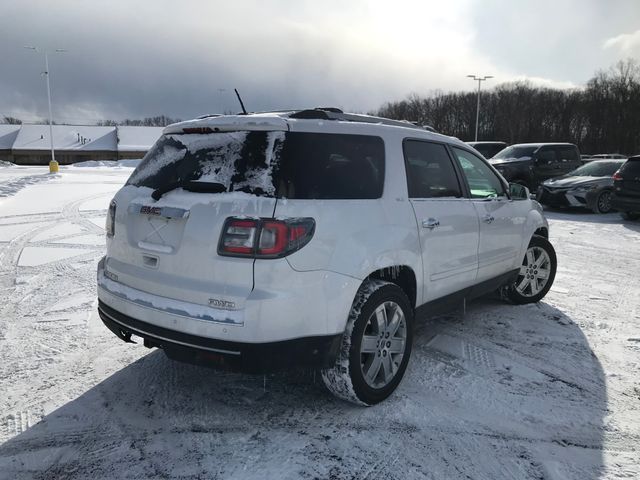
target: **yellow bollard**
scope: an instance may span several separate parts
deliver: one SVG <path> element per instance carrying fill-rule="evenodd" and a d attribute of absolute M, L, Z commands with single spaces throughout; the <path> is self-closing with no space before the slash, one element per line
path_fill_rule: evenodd
<path fill-rule="evenodd" d="M 53 160 L 49 162 L 49 172 L 52 173 L 58 173 L 59 169 L 59 164 L 57 161 Z"/>

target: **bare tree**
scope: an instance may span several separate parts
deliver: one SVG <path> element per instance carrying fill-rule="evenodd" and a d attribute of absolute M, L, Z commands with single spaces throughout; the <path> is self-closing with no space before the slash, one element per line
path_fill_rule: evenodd
<path fill-rule="evenodd" d="M 621 153 L 632 154 L 640 152 L 640 67 L 634 59 L 620 62 L 608 70 L 597 72 L 584 88 L 565 90 L 537 87 L 528 82 L 505 83 L 482 93 L 482 110 L 479 127 L 479 139 L 505 141 L 509 143 L 564 141 L 575 143 L 583 150 L 592 153 Z M 386 103 L 375 114 L 397 119 L 403 119 L 431 125 L 438 131 L 467 140 L 472 140 L 475 126 L 475 92 L 457 92 L 445 93 L 436 90 L 425 98 L 413 93 L 403 101 Z"/>

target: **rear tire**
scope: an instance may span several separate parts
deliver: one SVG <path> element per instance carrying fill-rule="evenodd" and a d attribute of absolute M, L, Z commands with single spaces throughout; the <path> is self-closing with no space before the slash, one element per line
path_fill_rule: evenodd
<path fill-rule="evenodd" d="M 323 381 L 328 390 L 339 398 L 361 405 L 370 406 L 382 401 L 392 394 L 403 378 L 411 353 L 413 326 L 413 309 L 404 291 L 395 284 L 380 280 L 367 280 L 361 287 L 356 296 L 349 315 L 340 351 L 333 367 L 322 370 Z"/>
<path fill-rule="evenodd" d="M 508 286 L 506 291 L 508 299 L 517 304 L 535 303 L 542 299 L 547 293 L 551 287 L 555 277 L 557 266 L 557 260 L 555 250 L 549 241 L 542 236 L 534 235 L 531 240 L 524 257 L 520 271 L 514 283 Z"/>
<path fill-rule="evenodd" d="M 640 219 L 640 214 L 635 212 L 621 212 L 621 215 L 623 219 L 628 221 L 637 220 L 639 217 Z"/>
<path fill-rule="evenodd" d="M 609 213 L 612 209 L 611 204 L 611 200 L 612 192 L 609 190 L 603 190 L 598 196 L 595 202 L 593 209 L 594 213 L 600 214 L 604 214 Z"/>

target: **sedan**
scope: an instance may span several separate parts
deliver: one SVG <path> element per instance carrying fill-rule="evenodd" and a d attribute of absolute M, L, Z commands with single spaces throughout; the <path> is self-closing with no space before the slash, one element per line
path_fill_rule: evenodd
<path fill-rule="evenodd" d="M 537 200 L 542 204 L 554 207 L 586 207 L 597 213 L 607 213 L 611 211 L 611 196 L 613 188 L 613 175 L 623 164 L 625 160 L 610 159 L 592 161 L 562 176 L 553 178 L 545 181 L 539 187 L 537 191 Z"/>

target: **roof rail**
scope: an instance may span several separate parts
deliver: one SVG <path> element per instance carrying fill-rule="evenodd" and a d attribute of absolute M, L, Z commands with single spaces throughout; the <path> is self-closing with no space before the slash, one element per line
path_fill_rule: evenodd
<path fill-rule="evenodd" d="M 346 121 L 387 125 L 394 126 L 398 126 L 406 128 L 412 128 L 434 132 L 433 127 L 425 125 L 416 125 L 410 122 L 402 120 L 394 120 L 382 117 L 361 114 L 345 113 L 338 109 L 334 108 L 316 108 L 297 111 L 290 114 L 288 118 L 301 119 L 314 119 L 329 120 Z"/>
<path fill-rule="evenodd" d="M 214 117 L 223 116 L 223 114 L 204 114 L 206 115 L 202 115 L 195 118 L 199 120 L 201 119 L 210 118 Z"/>

